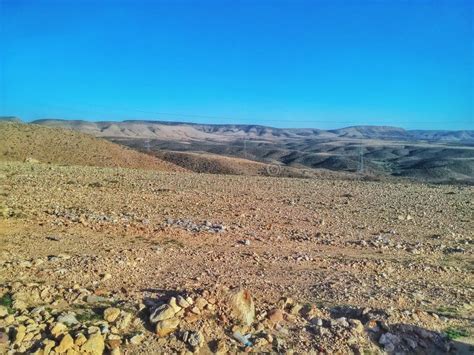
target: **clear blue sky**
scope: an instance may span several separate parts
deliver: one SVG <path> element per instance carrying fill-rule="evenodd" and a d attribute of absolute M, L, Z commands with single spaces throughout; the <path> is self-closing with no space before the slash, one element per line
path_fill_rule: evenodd
<path fill-rule="evenodd" d="M 423 1 L 316 1 L 262 1 L 191 1 L 31 0 L 1 0 L 1 42 L 0 115 L 15 115 L 27 120 L 47 117 L 98 120 L 154 119 L 219 123 L 252 123 L 284 127 L 308 127 L 331 128 L 357 124 L 394 125 L 412 129 L 474 129 L 473 107 L 474 35 L 473 22 L 474 0 Z"/>

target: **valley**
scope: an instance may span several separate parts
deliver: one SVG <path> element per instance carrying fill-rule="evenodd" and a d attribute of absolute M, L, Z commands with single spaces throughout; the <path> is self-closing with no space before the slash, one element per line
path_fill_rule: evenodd
<path fill-rule="evenodd" d="M 261 126 L 235 125 L 211 125 L 150 121 L 96 122 L 53 120 L 39 120 L 34 123 L 47 126 L 72 129 L 107 139 L 159 157 L 186 168 L 197 164 L 196 172 L 227 173 L 231 172 L 238 173 L 229 160 L 224 160 L 216 167 L 215 156 L 232 157 L 290 168 L 309 170 L 325 169 L 337 172 L 360 173 L 367 178 L 405 178 L 420 181 L 436 183 L 474 183 L 474 131 L 408 131 L 394 127 L 365 126 L 353 127 L 327 131 L 315 129 L 283 129 Z M 196 155 L 188 153 L 199 153 L 200 161 L 206 160 L 205 166 L 210 166 L 209 171 L 196 161 Z M 206 157 L 207 152 L 213 156 Z"/>

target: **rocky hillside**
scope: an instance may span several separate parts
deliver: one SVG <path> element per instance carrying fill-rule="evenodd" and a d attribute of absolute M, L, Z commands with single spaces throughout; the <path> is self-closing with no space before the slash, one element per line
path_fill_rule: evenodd
<path fill-rule="evenodd" d="M 112 169 L 84 166 L 33 165 L 21 162 L 0 162 L 0 350 L 0 354 L 155 354 L 472 354 L 472 315 L 474 310 L 472 212 L 474 187 L 328 179 L 291 179 L 255 176 L 196 174 L 173 174 L 133 169 Z"/>
<path fill-rule="evenodd" d="M 59 164 L 64 165 L 80 165 L 106 167 L 140 168 L 164 171 L 184 171 L 185 169 L 159 159 L 83 133 L 57 128 L 52 128 L 35 125 L 23 124 L 15 122 L 0 121 L 0 160 L 7 161 L 24 161 Z"/>

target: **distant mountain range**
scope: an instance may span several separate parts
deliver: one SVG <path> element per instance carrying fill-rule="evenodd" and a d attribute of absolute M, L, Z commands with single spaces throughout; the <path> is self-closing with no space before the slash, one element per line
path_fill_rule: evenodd
<path fill-rule="evenodd" d="M 137 138 L 182 140 L 203 139 L 219 140 L 246 139 L 259 139 L 269 141 L 285 139 L 368 139 L 401 140 L 411 141 L 415 140 L 470 143 L 474 141 L 474 130 L 453 131 L 445 130 L 406 130 L 397 127 L 383 126 L 354 126 L 331 130 L 290 128 L 276 128 L 258 125 L 206 124 L 176 122 L 131 120 L 119 122 L 115 121 L 108 121 L 96 122 L 77 120 L 43 119 L 31 122 L 35 124 L 72 129 L 102 137 L 125 138 Z"/>

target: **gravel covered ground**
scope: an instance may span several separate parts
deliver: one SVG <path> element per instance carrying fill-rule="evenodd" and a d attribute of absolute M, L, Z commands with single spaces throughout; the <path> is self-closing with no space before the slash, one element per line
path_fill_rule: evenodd
<path fill-rule="evenodd" d="M 1 197 L 0 202 L 0 297 L 0 349 L 21 352 L 43 351 L 47 345 L 55 352 L 116 353 L 235 352 L 239 351 L 307 353 L 311 351 L 354 353 L 363 351 L 419 353 L 468 352 L 472 328 L 474 291 L 473 273 L 474 187 L 395 182 L 370 182 L 323 179 L 297 179 L 156 172 L 113 168 L 73 167 L 39 164 L 2 162 L 0 166 Z M 255 307 L 255 315 L 249 325 L 228 311 L 230 294 L 234 294 L 245 289 L 245 301 Z M 177 311 L 158 322 L 149 318 L 156 308 L 164 305 Z M 77 320 L 55 335 L 52 330 L 68 314 Z M 172 308 L 178 296 L 190 297 L 196 306 Z M 119 309 L 117 319 L 108 317 L 111 308 Z M 248 335 L 248 347 L 236 334 Z"/>

